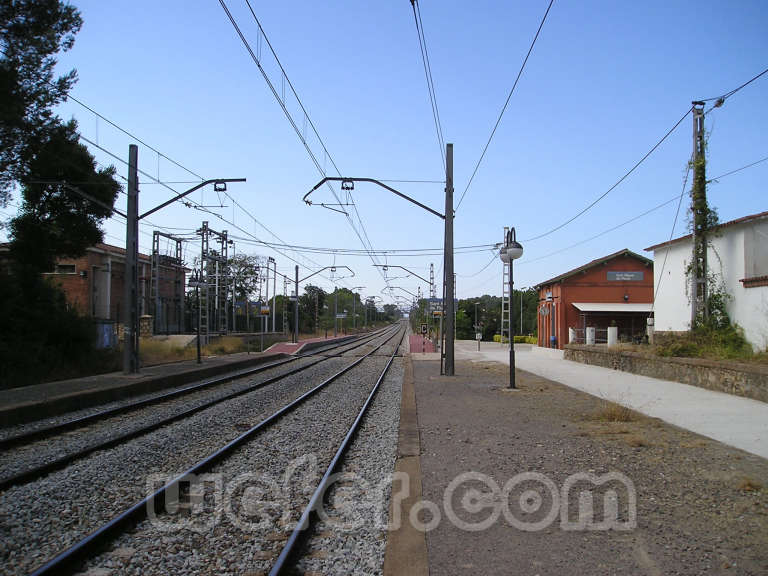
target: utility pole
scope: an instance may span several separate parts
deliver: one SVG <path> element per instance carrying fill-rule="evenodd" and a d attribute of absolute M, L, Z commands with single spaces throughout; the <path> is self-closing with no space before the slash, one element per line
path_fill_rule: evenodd
<path fill-rule="evenodd" d="M 295 267 L 295 291 L 294 314 L 294 330 L 293 343 L 298 343 L 299 321 L 299 267 L 297 264 Z"/>
<path fill-rule="evenodd" d="M 126 253 L 125 258 L 124 293 L 124 316 L 126 321 L 124 325 L 124 352 L 123 371 L 126 374 L 139 372 L 139 330 L 138 307 L 138 202 L 138 145 L 130 144 L 129 149 L 129 161 L 127 195 Z"/>
<path fill-rule="evenodd" d="M 273 257 L 271 259 L 273 266 L 274 270 L 273 279 L 273 288 L 272 313 L 272 332 L 275 333 L 276 331 L 276 308 L 275 310 L 276 302 L 276 279 L 277 275 L 276 266 L 276 262 Z"/>
<path fill-rule="evenodd" d="M 339 288 L 335 287 L 334 292 L 334 338 L 338 337 L 337 336 L 338 310 L 338 289 Z"/>
<path fill-rule="evenodd" d="M 453 143 L 446 143 L 446 176 L 445 199 L 445 219 L 444 290 L 445 296 L 444 300 L 445 332 L 445 347 L 444 351 L 445 361 L 444 375 L 454 376 L 454 329 L 455 325 L 454 306 L 454 272 L 453 249 L 453 221 L 454 217 L 453 200 Z"/>
<path fill-rule="evenodd" d="M 691 271 L 691 330 L 696 327 L 697 319 L 708 319 L 709 314 L 707 298 L 707 238 L 709 213 L 706 195 L 704 112 L 704 102 L 694 100 L 692 104 L 693 118 L 693 169 L 694 173 L 692 194 L 693 231 L 692 229 L 693 249 Z"/>
<path fill-rule="evenodd" d="M 266 285 L 266 298 L 265 296 L 266 305 L 269 306 L 269 291 L 270 269 L 270 262 L 268 258 L 267 264 Z M 268 331 L 269 327 L 269 315 L 262 319 L 263 324 L 263 328 L 262 332 Z"/>

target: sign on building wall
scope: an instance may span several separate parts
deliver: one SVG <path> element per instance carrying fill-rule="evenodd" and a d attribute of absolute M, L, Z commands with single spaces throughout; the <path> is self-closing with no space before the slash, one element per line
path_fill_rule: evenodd
<path fill-rule="evenodd" d="M 644 281 L 644 271 L 607 271 L 607 281 Z"/>

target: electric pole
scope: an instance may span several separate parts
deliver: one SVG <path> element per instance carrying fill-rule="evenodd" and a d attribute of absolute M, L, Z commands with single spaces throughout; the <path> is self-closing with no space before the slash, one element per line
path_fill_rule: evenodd
<path fill-rule="evenodd" d="M 707 236 L 709 224 L 709 212 L 706 195 L 706 169 L 704 119 L 704 102 L 694 101 L 692 105 L 693 117 L 693 168 L 694 174 L 692 192 L 693 231 L 692 229 L 693 249 L 691 271 L 691 329 L 695 328 L 698 320 L 707 320 L 709 315 L 707 296 Z"/>
<path fill-rule="evenodd" d="M 124 353 L 123 370 L 125 374 L 137 373 L 139 369 L 139 330 L 138 307 L 138 162 L 138 145 L 130 144 L 129 150 L 126 223 L 126 245 L 124 287 Z"/>
<path fill-rule="evenodd" d="M 297 264 L 295 267 L 295 290 L 294 313 L 294 330 L 293 343 L 298 343 L 299 331 L 299 267 Z"/>
<path fill-rule="evenodd" d="M 455 324 L 454 307 L 454 272 L 453 249 L 453 221 L 454 217 L 453 202 L 453 143 L 446 143 L 446 176 L 445 199 L 445 222 L 444 287 L 445 297 L 444 301 L 445 331 L 445 347 L 444 351 L 445 361 L 444 375 L 454 376 L 454 328 Z"/>

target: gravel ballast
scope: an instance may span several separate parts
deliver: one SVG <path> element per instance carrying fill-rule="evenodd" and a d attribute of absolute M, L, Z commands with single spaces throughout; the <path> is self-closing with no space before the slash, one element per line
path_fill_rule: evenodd
<path fill-rule="evenodd" d="M 205 517 L 219 516 L 215 523 L 198 530 L 172 528 L 166 531 L 164 522 L 145 521 L 115 541 L 111 549 L 87 564 L 89 569 L 108 569 L 113 574 L 142 574 L 148 571 L 181 574 L 260 574 L 272 565 L 326 467 L 387 362 L 387 357 L 372 356 L 289 414 L 273 427 L 259 434 L 209 472 L 219 476 L 229 499 L 217 499 L 209 493 Z M 137 551 L 128 559 L 120 556 L 125 548 Z M 265 508 L 264 501 L 275 503 Z"/>
<path fill-rule="evenodd" d="M 0 554 L 6 574 L 25 574 L 77 541 L 145 495 L 148 476 L 159 473 L 168 475 L 186 469 L 285 404 L 350 362 L 349 358 L 332 358 L 299 374 L 289 377 L 278 386 L 268 386 L 235 399 L 223 402 L 184 420 L 165 427 L 110 450 L 96 453 L 64 469 L 32 483 L 10 489 L 0 494 Z M 354 369 L 344 379 L 353 378 Z M 275 449 L 266 445 L 265 450 Z M 172 550 L 172 542 L 167 549 Z"/>

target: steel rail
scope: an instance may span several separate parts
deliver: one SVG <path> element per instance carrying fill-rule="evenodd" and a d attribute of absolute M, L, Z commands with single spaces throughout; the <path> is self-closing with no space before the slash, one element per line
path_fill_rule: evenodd
<path fill-rule="evenodd" d="M 278 576 L 285 573 L 291 566 L 291 561 L 294 557 L 298 545 L 305 535 L 309 533 L 312 523 L 312 519 L 317 517 L 316 510 L 321 505 L 329 484 L 331 476 L 335 471 L 356 433 L 360 424 L 364 417 L 388 371 L 405 337 L 405 330 L 400 341 L 393 352 L 362 407 L 355 420 L 349 429 L 300 518 L 272 568 L 268 576 Z"/>
<path fill-rule="evenodd" d="M 156 511 L 164 509 L 160 499 L 167 491 L 178 487 L 179 483 L 192 474 L 197 474 L 219 462 L 257 433 L 270 426 L 321 390 L 372 355 L 388 343 L 391 337 L 383 343 L 297 398 L 191 467 L 157 490 L 118 515 L 108 522 L 32 572 L 30 576 L 70 574 L 82 560 L 97 551 L 129 527 L 145 518 L 149 507 Z M 396 336 L 403 327 L 398 326 Z"/>
<path fill-rule="evenodd" d="M 0 480 L 0 492 L 13 486 L 30 482 L 57 470 L 64 468 L 79 460 L 84 458 L 97 451 L 112 448 L 118 445 L 149 433 L 164 426 L 189 417 L 197 413 L 223 402 L 244 395 L 298 373 L 329 359 L 334 356 L 320 357 L 315 361 L 296 368 L 245 388 L 208 401 L 173 415 L 161 419 L 155 422 L 107 439 L 98 443 L 18 473 Z M 381 336 L 381 334 L 352 348 L 360 347 Z"/>
<path fill-rule="evenodd" d="M 267 364 L 261 364 L 254 367 L 232 372 L 192 385 L 165 393 L 97 412 L 60 423 L 0 439 L 0 450 L 5 450 L 12 447 L 36 441 L 67 431 L 91 424 L 102 419 L 122 414 L 148 406 L 164 402 L 191 393 L 234 380 L 256 374 L 295 361 L 300 358 L 316 355 L 331 350 L 349 345 L 351 341 L 347 341 L 301 353 L 291 357 Z M 360 340 L 368 338 L 375 340 L 385 329 L 360 336 Z"/>

